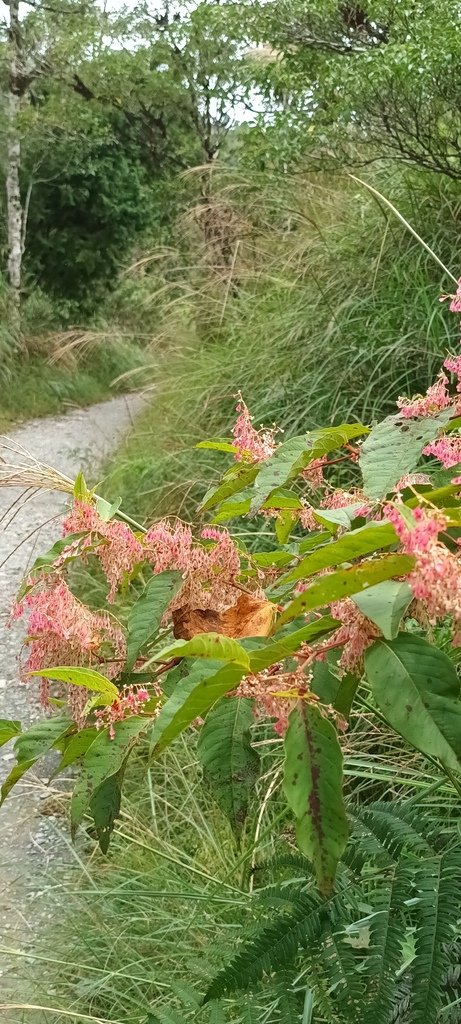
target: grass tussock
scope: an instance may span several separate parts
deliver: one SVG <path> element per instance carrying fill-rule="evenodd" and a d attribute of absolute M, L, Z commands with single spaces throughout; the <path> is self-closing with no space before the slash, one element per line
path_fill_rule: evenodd
<path fill-rule="evenodd" d="M 349 418 L 370 422 L 394 410 L 397 395 L 424 391 L 433 378 L 445 351 L 457 344 L 457 323 L 438 299 L 451 286 L 429 254 L 381 204 L 348 178 L 329 180 L 318 178 L 285 181 L 276 188 L 271 183 L 222 182 L 217 224 L 231 224 L 232 232 L 226 241 L 227 261 L 222 259 L 222 234 L 216 228 L 212 244 L 199 246 L 194 223 L 183 225 L 194 246 L 195 259 L 178 270 L 170 254 L 164 260 L 164 280 L 160 289 L 148 294 L 149 277 L 144 278 L 145 308 L 159 310 L 151 351 L 154 362 L 152 403 L 129 442 L 109 470 L 105 488 L 113 495 L 120 493 L 133 512 L 146 516 L 180 511 L 187 515 L 201 496 L 206 482 L 221 464 L 219 457 L 192 450 L 203 437 L 228 435 L 236 391 L 240 388 L 257 422 L 276 423 L 289 434 Z M 395 175 L 378 184 L 456 274 L 457 240 L 461 204 L 451 185 L 428 178 L 417 182 Z M 227 220 L 221 211 L 225 204 L 239 214 Z"/>

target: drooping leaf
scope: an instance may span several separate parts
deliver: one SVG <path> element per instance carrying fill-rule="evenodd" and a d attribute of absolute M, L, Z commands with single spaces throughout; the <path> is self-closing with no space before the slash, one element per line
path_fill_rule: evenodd
<path fill-rule="evenodd" d="M 242 666 L 233 663 L 211 662 L 197 658 L 188 676 L 177 684 L 171 696 L 162 708 L 153 728 L 151 744 L 151 754 L 155 757 L 164 749 L 189 725 L 198 717 L 203 717 L 218 699 L 230 691 L 236 688 L 244 672 Z"/>
<path fill-rule="evenodd" d="M 375 559 L 366 561 L 350 568 L 337 571 L 321 577 L 291 602 L 284 611 L 277 622 L 277 629 L 298 615 L 326 605 L 333 601 L 358 593 L 379 582 L 395 577 L 404 576 L 410 572 L 414 565 L 414 557 L 398 554 L 387 554 Z"/>
<path fill-rule="evenodd" d="M 338 621 L 327 614 L 270 644 L 254 651 L 250 652 L 250 667 L 252 672 L 257 673 L 275 663 L 280 661 L 296 652 L 303 643 L 309 643 L 331 631 L 339 625 Z"/>
<path fill-rule="evenodd" d="M 82 470 L 80 470 L 75 479 L 72 493 L 74 498 L 80 501 L 85 501 L 90 495 L 91 497 L 91 492 L 88 488 Z"/>
<path fill-rule="evenodd" d="M 387 580 L 380 583 L 359 594 L 353 596 L 352 599 L 362 613 L 370 619 L 382 632 L 386 639 L 394 639 L 398 633 L 401 620 L 413 599 L 413 595 L 410 585 L 404 581 Z"/>
<path fill-rule="evenodd" d="M 400 633 L 394 640 L 378 640 L 365 654 L 366 675 L 371 685 L 374 698 L 389 724 L 412 745 L 424 754 L 437 758 L 450 769 L 459 772 L 461 768 L 461 718 L 460 683 L 454 665 L 448 656 L 422 638 L 406 633 Z"/>
<path fill-rule="evenodd" d="M 127 656 L 126 671 L 130 671 L 143 647 L 158 631 L 162 617 L 166 609 L 178 592 L 182 584 L 182 573 L 178 571 L 166 571 L 152 577 L 140 597 L 130 610 L 127 625 Z"/>
<path fill-rule="evenodd" d="M 71 685 L 80 686 L 98 693 L 107 697 L 107 703 L 110 704 L 118 697 L 119 692 L 115 684 L 111 682 L 103 675 L 89 668 L 66 666 L 60 666 L 45 670 L 48 679 L 60 681 Z M 32 676 L 43 676 L 42 670 L 29 673 Z"/>
<path fill-rule="evenodd" d="M 286 584 L 306 578 L 324 568 L 333 567 L 378 550 L 396 543 L 397 539 L 394 527 L 388 523 L 371 523 L 366 526 L 348 533 L 336 540 L 332 540 L 301 560 L 293 569 L 279 580 L 279 584 Z"/>
<path fill-rule="evenodd" d="M 0 808 L 11 790 L 22 777 L 35 763 L 35 758 L 28 761 L 23 761 L 17 764 L 13 767 L 2 785 L 0 793 Z"/>
<path fill-rule="evenodd" d="M 249 800 L 259 773 L 259 755 L 251 745 L 250 738 L 250 728 L 253 721 L 253 701 L 247 698 L 225 697 L 210 710 L 201 729 L 198 746 L 198 753 L 203 769 L 204 778 L 210 788 L 214 798 L 229 820 L 235 832 L 240 833 L 247 814 Z"/>
<path fill-rule="evenodd" d="M 312 461 L 343 445 L 348 441 L 367 432 L 367 428 L 360 424 L 344 424 L 337 427 L 322 429 L 291 438 L 279 446 L 273 455 L 262 464 L 254 486 L 255 494 L 251 506 L 251 513 L 256 513 L 276 488 L 284 487 L 288 484 Z"/>
<path fill-rule="evenodd" d="M 278 549 L 252 554 L 252 562 L 256 565 L 263 568 L 267 568 L 286 565 L 293 561 L 294 554 L 289 552 Z"/>
<path fill-rule="evenodd" d="M 73 834 L 81 822 L 89 806 L 93 795 L 106 779 L 117 774 L 142 733 L 147 730 L 151 722 L 147 717 L 133 716 L 115 724 L 115 737 L 111 739 L 107 729 L 100 731 L 94 741 L 88 748 L 84 756 L 80 775 L 75 785 L 71 802 L 71 825 Z"/>
<path fill-rule="evenodd" d="M 337 533 L 338 527 L 342 527 L 347 530 L 351 529 L 352 524 L 357 517 L 364 504 L 363 502 L 355 502 L 337 509 L 312 509 L 314 519 L 322 526 L 326 526 L 330 533 Z"/>
<path fill-rule="evenodd" d="M 108 851 L 111 834 L 120 811 L 123 774 L 123 766 L 119 772 L 106 778 L 92 795 L 89 804 L 89 812 L 94 822 L 94 830 L 98 839 L 99 846 L 104 855 Z"/>
<path fill-rule="evenodd" d="M 439 430 L 449 419 L 449 410 L 443 410 L 435 416 L 415 419 L 405 418 L 400 415 L 390 416 L 374 427 L 362 446 L 359 462 L 363 479 L 363 489 L 366 496 L 375 499 L 381 499 L 392 490 L 401 477 L 411 472 L 416 468 L 425 445 L 435 438 Z"/>
<path fill-rule="evenodd" d="M 189 640 L 178 640 L 164 649 L 155 656 L 155 660 L 165 661 L 175 657 L 208 658 L 237 664 L 249 670 L 249 655 L 239 643 L 232 638 L 218 633 L 210 632 L 208 633 L 199 633 Z"/>
<path fill-rule="evenodd" d="M 298 520 L 296 516 L 290 509 L 285 509 L 279 513 L 275 521 L 275 531 L 277 540 L 280 545 L 283 545 L 287 543 L 294 526 Z"/>
<path fill-rule="evenodd" d="M 11 739 L 18 736 L 21 732 L 21 723 L 18 721 L 4 719 L 0 719 L 0 746 L 2 746 Z"/>
<path fill-rule="evenodd" d="M 253 482 L 259 471 L 259 464 L 238 463 L 230 468 L 224 475 L 221 482 L 217 488 L 211 488 L 207 493 L 200 506 L 200 511 L 205 511 L 216 506 L 230 497 L 242 491 Z"/>
<path fill-rule="evenodd" d="M 313 864 L 319 889 L 324 895 L 328 895 L 333 888 L 337 865 L 346 845 L 348 830 L 342 791 L 342 756 L 335 728 L 330 720 L 324 717 L 318 705 L 300 700 L 290 715 L 288 728 L 285 738 L 285 759 L 284 788 L 287 800 L 296 820 L 296 834 L 300 850 Z"/>
<path fill-rule="evenodd" d="M 14 746 L 14 750 L 18 763 L 35 760 L 50 750 L 65 736 L 72 724 L 68 717 L 61 716 L 56 716 L 40 720 L 35 723 L 25 732 L 19 735 Z"/>
<path fill-rule="evenodd" d="M 250 497 L 244 497 L 244 491 L 238 500 L 232 501 L 226 501 L 219 505 L 219 510 L 213 518 L 212 523 L 217 525 L 245 515 L 249 512 L 251 501 Z"/>

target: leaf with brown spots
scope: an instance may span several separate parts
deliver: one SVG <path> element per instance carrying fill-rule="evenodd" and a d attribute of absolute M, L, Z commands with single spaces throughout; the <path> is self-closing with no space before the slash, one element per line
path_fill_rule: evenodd
<path fill-rule="evenodd" d="M 327 896 L 333 888 L 337 865 L 347 843 L 348 829 L 342 791 L 342 755 L 336 731 L 331 721 L 324 717 L 318 705 L 300 700 L 291 713 L 285 740 L 285 755 L 284 788 L 287 801 L 295 816 L 297 841 L 301 851 L 312 863 L 320 892 Z"/>

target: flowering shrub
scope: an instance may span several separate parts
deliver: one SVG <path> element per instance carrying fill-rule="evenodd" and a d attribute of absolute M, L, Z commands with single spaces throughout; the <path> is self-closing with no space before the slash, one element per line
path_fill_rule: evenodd
<path fill-rule="evenodd" d="M 222 801 L 237 832 L 241 828 L 257 773 L 257 754 L 251 750 L 251 714 L 268 719 L 285 746 L 285 796 L 295 818 L 299 847 L 312 861 L 321 892 L 329 892 L 348 833 L 342 790 L 341 740 L 359 682 L 365 678 L 375 710 L 414 747 L 440 764 L 449 776 L 461 770 L 461 709 L 459 680 L 451 660 L 430 641 L 437 622 L 450 629 L 454 645 L 461 636 L 461 478 L 452 471 L 461 460 L 460 357 L 450 357 L 425 396 L 398 399 L 398 412 L 371 429 L 359 423 L 340 424 L 284 440 L 273 430 L 257 430 L 240 395 L 231 438 L 203 442 L 201 446 L 223 452 L 233 460 L 216 486 L 207 493 L 193 525 L 166 518 L 144 529 L 89 490 L 80 475 L 63 526 L 64 538 L 31 570 L 12 613 L 28 620 L 23 675 L 29 686 L 39 677 L 42 703 L 51 716 L 24 734 L 17 723 L 2 722 L 2 739 L 16 735 L 17 764 L 4 785 L 3 796 L 40 755 L 54 746 L 62 752 L 61 768 L 74 764 L 78 770 L 71 808 L 72 830 L 90 815 L 104 851 L 119 810 L 123 773 L 132 748 L 148 737 L 153 760 L 189 725 L 198 728 L 205 772 L 234 798 Z M 107 582 L 107 607 L 94 613 L 72 594 L 69 567 L 76 561 L 97 560 Z M 265 547 L 255 532 L 255 550 L 245 550 L 223 525 L 242 518 L 263 517 Z M 335 485 L 336 464 L 349 468 L 348 489 Z M 238 744 L 245 752 L 243 772 L 232 771 Z M 245 729 L 234 730 L 237 708 L 245 707 Z M 441 464 L 453 473 L 440 485 Z M 274 532 L 272 546 L 266 543 L 268 529 Z M 56 486 L 72 489 L 62 477 Z"/>

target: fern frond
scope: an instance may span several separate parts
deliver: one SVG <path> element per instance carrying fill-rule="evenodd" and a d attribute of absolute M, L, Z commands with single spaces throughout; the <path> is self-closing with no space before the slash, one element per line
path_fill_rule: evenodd
<path fill-rule="evenodd" d="M 279 1020 L 279 1024 L 298 1024 L 301 1017 L 303 999 L 297 991 L 293 987 L 293 975 L 287 972 L 282 972 L 278 978 L 276 990 Z"/>
<path fill-rule="evenodd" d="M 387 885 L 378 888 L 374 902 L 374 912 L 371 924 L 370 939 L 370 952 L 367 961 L 367 974 L 368 982 L 367 1001 L 368 1005 L 363 1020 L 363 1024 L 389 1024 L 395 999 L 397 972 L 402 962 L 402 943 L 405 933 L 405 923 L 403 919 L 402 908 L 411 891 L 411 872 L 399 863 L 394 869 L 392 877 Z"/>
<path fill-rule="evenodd" d="M 419 855 L 426 854 L 430 855 L 434 852 L 424 835 L 424 827 L 415 814 L 405 812 L 400 805 L 383 802 L 378 802 L 355 810 L 355 816 L 392 859 L 396 861 L 404 850 Z"/>
<path fill-rule="evenodd" d="M 245 943 L 230 963 L 213 980 L 204 998 L 204 1002 L 247 987 L 261 979 L 263 975 L 285 966 L 293 961 L 299 948 L 308 946 L 319 939 L 325 927 L 333 921 L 339 920 L 343 906 L 341 892 L 322 902 L 316 894 L 300 892 L 290 912 L 284 913 L 275 921 L 267 925 L 249 941 Z"/>
<path fill-rule="evenodd" d="M 416 944 L 415 958 L 412 966 L 413 980 L 412 1021 L 416 1024 L 435 1024 L 442 1000 L 441 992 L 444 975 L 449 963 L 448 948 L 454 937 L 460 914 L 459 891 L 459 880 L 461 876 L 461 851 L 458 849 L 428 860 L 421 864 L 415 875 L 415 886 L 418 894 Z"/>

